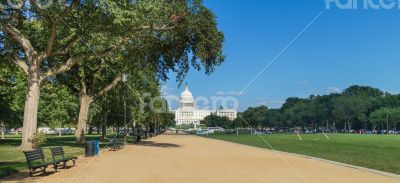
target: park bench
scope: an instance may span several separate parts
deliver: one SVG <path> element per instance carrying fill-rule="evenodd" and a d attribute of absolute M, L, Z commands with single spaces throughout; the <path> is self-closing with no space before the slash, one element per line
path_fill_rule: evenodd
<path fill-rule="evenodd" d="M 116 151 L 120 149 L 123 149 L 124 147 L 124 141 L 123 139 L 115 138 L 116 139 L 112 139 L 109 144 L 109 146 L 112 151 Z"/>
<path fill-rule="evenodd" d="M 45 157 L 42 149 L 35 149 L 37 150 L 25 151 L 24 152 L 27 162 L 29 169 L 29 173 L 31 177 L 32 177 L 35 172 L 36 174 L 36 170 L 40 168 L 43 173 L 42 176 L 44 176 L 47 166 L 54 163 L 46 163 L 44 159 L 45 159 Z"/>
<path fill-rule="evenodd" d="M 62 163 L 65 170 L 68 161 L 72 161 L 73 162 L 73 166 L 75 166 L 75 162 L 77 158 L 78 157 L 67 157 L 67 159 L 64 155 L 64 151 L 62 147 L 53 147 L 55 148 L 50 148 L 53 160 L 55 170 L 57 171 L 58 166 Z"/>

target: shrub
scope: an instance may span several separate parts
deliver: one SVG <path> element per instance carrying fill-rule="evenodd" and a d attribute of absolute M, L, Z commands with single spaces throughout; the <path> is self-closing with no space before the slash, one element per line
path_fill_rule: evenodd
<path fill-rule="evenodd" d="M 35 149 L 36 149 L 42 146 L 46 141 L 45 135 L 38 133 L 36 134 L 34 134 L 32 138 L 28 140 L 30 140 L 31 143 L 32 141 L 32 148 Z"/>

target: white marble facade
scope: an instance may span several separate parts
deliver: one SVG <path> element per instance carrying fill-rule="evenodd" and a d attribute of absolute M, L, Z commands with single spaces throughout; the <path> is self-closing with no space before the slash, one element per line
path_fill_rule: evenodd
<path fill-rule="evenodd" d="M 235 110 L 228 110 L 224 109 L 220 110 L 197 110 L 195 104 L 192 93 L 189 90 L 187 85 L 186 85 L 184 90 L 181 94 L 179 98 L 179 105 L 177 110 L 175 110 L 175 117 L 176 125 L 181 125 L 185 124 L 188 125 L 192 124 L 196 126 L 196 125 L 200 125 L 200 121 L 204 119 L 206 117 L 212 114 L 219 116 L 225 116 L 232 120 L 236 119 L 237 115 L 237 111 Z"/>

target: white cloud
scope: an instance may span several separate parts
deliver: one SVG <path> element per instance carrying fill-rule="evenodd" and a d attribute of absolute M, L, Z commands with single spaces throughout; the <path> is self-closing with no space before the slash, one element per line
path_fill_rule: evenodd
<path fill-rule="evenodd" d="M 306 80 L 302 80 L 304 81 L 300 81 L 299 84 L 304 85 L 306 85 L 310 82 Z"/>
<path fill-rule="evenodd" d="M 338 93 L 343 92 L 341 91 L 343 90 L 338 87 L 333 86 L 331 87 L 330 87 L 326 89 L 327 93 Z"/>
<path fill-rule="evenodd" d="M 308 90 L 308 93 L 312 94 L 316 94 L 317 92 L 317 90 L 315 89 L 312 89 Z"/>
<path fill-rule="evenodd" d="M 225 92 L 220 91 L 216 92 L 216 95 L 219 96 L 224 96 L 226 94 L 224 93 Z"/>
<path fill-rule="evenodd" d="M 219 96 L 240 96 L 241 94 L 242 93 L 237 91 L 233 91 L 227 92 L 220 91 L 216 92 L 216 95 Z"/>
<path fill-rule="evenodd" d="M 262 98 L 258 98 L 256 99 L 245 99 L 240 101 L 243 107 L 247 106 L 250 107 L 250 106 L 254 107 L 262 105 L 268 106 L 268 108 L 278 108 L 282 106 L 285 102 L 285 100 L 273 99 Z"/>

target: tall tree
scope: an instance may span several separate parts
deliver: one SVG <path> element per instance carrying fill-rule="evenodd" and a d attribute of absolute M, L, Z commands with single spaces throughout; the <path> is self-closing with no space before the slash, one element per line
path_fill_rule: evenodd
<path fill-rule="evenodd" d="M 397 108 L 392 108 L 391 113 L 392 111 L 391 116 L 391 121 L 394 131 L 397 131 L 397 127 L 400 122 L 400 107 L 395 107 Z"/>
<path fill-rule="evenodd" d="M 167 78 L 166 73 L 171 69 L 178 72 L 178 80 L 181 81 L 188 70 L 191 63 L 198 70 L 202 64 L 208 74 L 214 70 L 214 66 L 219 64 L 223 61 L 222 50 L 223 35 L 216 27 L 215 16 L 205 7 L 200 0 L 190 1 L 181 0 L 173 1 L 160 0 L 152 1 L 125 1 L 119 2 L 106 0 L 94 1 L 66 0 L 61 3 L 53 3 L 45 8 L 41 7 L 39 1 L 29 0 L 29 3 L 23 3 L 19 9 L 1 8 L 0 25 L 1 37 L 1 42 L 7 50 L 6 59 L 10 60 L 20 67 L 26 74 L 28 82 L 24 114 L 22 145 L 23 149 L 31 149 L 31 144 L 28 139 L 35 133 L 37 126 L 37 118 L 41 83 L 58 74 L 65 72 L 78 63 L 94 57 L 112 57 L 115 51 L 128 49 L 129 44 L 141 45 L 141 49 L 146 48 L 147 43 L 155 42 L 159 44 L 158 50 L 163 51 L 149 56 L 155 58 L 153 64 L 158 67 L 160 77 Z M 147 39 L 138 39 L 138 35 L 142 37 Z M 157 49 L 151 43 L 152 49 Z M 80 40 L 84 44 L 77 44 Z M 99 42 L 99 37 L 104 40 Z"/>
<path fill-rule="evenodd" d="M 267 112 L 266 120 L 267 122 L 263 125 L 267 127 L 272 127 L 279 126 L 281 124 L 282 120 L 282 115 L 280 109 L 269 109 Z"/>
<path fill-rule="evenodd" d="M 352 122 L 355 121 L 364 121 L 366 118 L 367 105 L 365 100 L 362 99 L 364 98 L 358 97 L 353 97 L 341 96 L 343 97 L 339 97 L 335 102 L 335 105 L 333 113 L 337 118 L 342 120 L 345 121 L 345 126 L 347 126 L 348 131 L 352 131 Z"/>
<path fill-rule="evenodd" d="M 22 104 L 24 100 L 25 86 L 24 73 L 20 72 L 18 68 L 13 65 L 9 65 L 5 62 L 0 61 L 0 109 L 1 113 L 0 118 L 0 126 L 2 130 L 2 138 L 4 138 L 4 130 L 7 128 L 17 128 L 21 126 L 21 117 L 23 113 L 23 106 Z"/>
<path fill-rule="evenodd" d="M 85 134 L 88 118 L 90 106 L 92 102 L 104 96 L 118 84 L 121 80 L 121 76 L 117 76 L 105 66 L 103 67 L 93 67 L 96 69 L 92 69 L 86 66 L 80 66 L 79 69 L 79 77 L 78 77 L 80 85 L 79 86 L 80 90 L 79 95 L 79 105 L 80 103 L 77 129 L 75 134 L 76 136 L 76 140 L 79 144 L 85 142 Z"/>
<path fill-rule="evenodd" d="M 326 125 L 326 128 L 331 128 L 335 129 L 335 121 L 333 112 L 334 108 L 335 100 L 341 95 L 339 94 L 328 94 L 330 95 L 317 96 L 316 101 L 316 116 L 318 120 L 319 120 L 321 125 Z"/>
<path fill-rule="evenodd" d="M 354 85 L 349 87 L 343 91 L 342 95 L 350 97 L 363 97 L 365 98 L 370 97 L 374 97 L 383 96 L 384 94 L 381 90 L 372 87 L 366 86 L 365 86 Z"/>
<path fill-rule="evenodd" d="M 74 126 L 74 121 L 76 120 L 78 104 L 78 98 L 64 85 L 57 83 L 45 83 L 41 89 L 41 96 L 42 100 L 40 100 L 39 107 L 40 105 L 39 118 L 40 124 L 43 124 L 52 128 L 59 128 L 58 134 L 59 133 L 60 137 L 62 133 L 61 128 Z"/>
<path fill-rule="evenodd" d="M 233 128 L 234 127 L 233 122 L 226 117 L 222 117 L 215 115 L 211 115 L 206 117 L 201 121 L 201 124 L 203 124 L 207 126 L 208 127 L 221 127 L 227 129 Z"/>
<path fill-rule="evenodd" d="M 369 117 L 372 125 L 372 129 L 375 130 L 378 126 L 382 125 L 381 126 L 388 124 L 390 119 L 391 113 L 391 109 L 387 108 L 381 108 L 371 113 Z"/>

